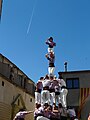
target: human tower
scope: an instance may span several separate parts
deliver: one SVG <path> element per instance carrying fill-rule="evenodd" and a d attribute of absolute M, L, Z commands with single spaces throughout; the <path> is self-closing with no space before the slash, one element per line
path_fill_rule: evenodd
<path fill-rule="evenodd" d="M 52 106 L 54 105 L 58 105 L 60 102 L 65 109 L 67 106 L 66 98 L 68 91 L 66 87 L 66 84 L 62 77 L 63 76 L 59 76 L 59 77 L 58 79 L 54 73 L 55 69 L 55 55 L 54 48 L 56 45 L 56 43 L 54 42 L 52 37 L 51 37 L 47 39 L 45 43 L 46 43 L 47 46 L 48 44 L 48 52 L 45 56 L 48 61 L 48 74 L 47 74 L 43 77 L 39 77 L 41 78 L 37 81 L 36 85 L 35 96 L 35 102 L 36 104 L 40 104 L 43 107 L 47 102 L 47 104 Z"/>

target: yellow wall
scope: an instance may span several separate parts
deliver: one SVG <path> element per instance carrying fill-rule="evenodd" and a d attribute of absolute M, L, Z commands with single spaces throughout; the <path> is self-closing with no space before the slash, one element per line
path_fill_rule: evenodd
<path fill-rule="evenodd" d="M 10 110 L 12 106 L 11 105 L 11 104 L 14 100 L 18 94 L 21 94 L 23 100 L 28 111 L 29 110 L 33 110 L 34 108 L 34 97 L 33 97 L 29 94 L 25 92 L 26 91 L 14 85 L 6 80 L 2 77 L 0 77 L 0 103 L 1 103 L 10 107 L 10 109 L 8 110 Z M 33 120 L 33 117 L 32 119 L 33 115 L 32 114 L 32 118 L 30 114 L 30 119 Z M 4 86 L 2 86 L 2 80 L 4 82 Z M 32 102 L 30 102 L 30 99 L 32 99 Z M 0 120 L 5 120 L 1 118 L 0 118 Z M 17 102 L 14 104 L 19 104 Z M 11 119 L 6 119 L 9 120 Z"/>

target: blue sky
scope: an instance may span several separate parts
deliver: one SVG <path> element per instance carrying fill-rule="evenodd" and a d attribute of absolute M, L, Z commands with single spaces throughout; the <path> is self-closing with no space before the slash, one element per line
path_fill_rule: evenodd
<path fill-rule="evenodd" d="M 56 58 L 55 63 L 56 68 L 55 73 L 58 77 L 58 72 L 60 71 L 64 71 L 64 62 L 67 61 L 68 63 L 68 69 L 69 71 L 76 70 L 90 70 L 90 53 L 89 55 L 90 47 L 90 0 L 11 0 L 3 0 L 2 19 L 0 25 L 0 53 L 7 57 L 10 60 L 15 64 L 30 78 L 35 82 L 42 76 L 46 76 L 44 75 L 49 72 L 47 70 L 48 66 L 48 62 L 45 56 L 48 47 L 45 43 L 45 41 L 48 37 L 52 36 L 57 45 L 55 48 L 55 54 Z M 30 28 L 29 30 L 27 34 L 27 32 L 29 25 L 30 20 L 31 22 Z"/>

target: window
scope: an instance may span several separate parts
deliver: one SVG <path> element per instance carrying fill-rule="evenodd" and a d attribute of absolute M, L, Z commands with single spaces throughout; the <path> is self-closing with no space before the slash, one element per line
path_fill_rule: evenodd
<path fill-rule="evenodd" d="M 26 78 L 24 78 L 24 89 L 26 86 Z"/>
<path fill-rule="evenodd" d="M 18 98 L 18 107 L 20 104 L 20 100 Z"/>
<path fill-rule="evenodd" d="M 2 81 L 2 86 L 4 86 L 4 81 Z"/>
<path fill-rule="evenodd" d="M 22 82 L 24 81 L 22 81 L 23 79 L 22 75 L 18 75 L 18 76 L 20 83 L 21 87 L 22 86 Z"/>
<path fill-rule="evenodd" d="M 79 78 L 69 78 L 67 79 L 66 80 L 66 84 L 68 89 L 78 89 L 79 87 Z"/>
<path fill-rule="evenodd" d="M 30 102 L 32 102 L 32 98 L 30 98 Z"/>

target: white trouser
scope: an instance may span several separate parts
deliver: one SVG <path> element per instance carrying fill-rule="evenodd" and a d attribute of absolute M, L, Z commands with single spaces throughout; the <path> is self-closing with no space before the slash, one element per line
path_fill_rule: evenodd
<path fill-rule="evenodd" d="M 54 52 L 54 48 L 48 48 L 48 53 L 51 52 L 55 53 Z"/>
<path fill-rule="evenodd" d="M 60 103 L 61 103 L 60 100 L 60 95 L 55 95 L 55 101 L 56 105 Z"/>
<path fill-rule="evenodd" d="M 62 103 L 61 96 L 62 95 L 58 95 L 58 103 Z M 60 92 L 60 94 L 61 94 L 61 93 Z"/>
<path fill-rule="evenodd" d="M 49 76 L 50 75 L 54 75 L 55 67 L 48 67 Z"/>
<path fill-rule="evenodd" d="M 52 107 L 53 103 L 55 103 L 55 92 L 51 92 L 50 95 L 50 104 Z"/>
<path fill-rule="evenodd" d="M 50 104 L 50 92 L 47 90 L 42 90 L 41 95 L 41 105 L 44 105 L 46 103 Z"/>
<path fill-rule="evenodd" d="M 41 104 L 41 94 L 39 92 L 35 92 L 35 103 Z"/>
<path fill-rule="evenodd" d="M 68 92 L 68 90 L 63 88 L 63 90 L 62 88 L 60 92 L 61 102 L 63 107 L 67 107 L 66 97 Z"/>
<path fill-rule="evenodd" d="M 36 120 L 51 120 L 47 118 L 42 116 L 38 116 Z"/>

